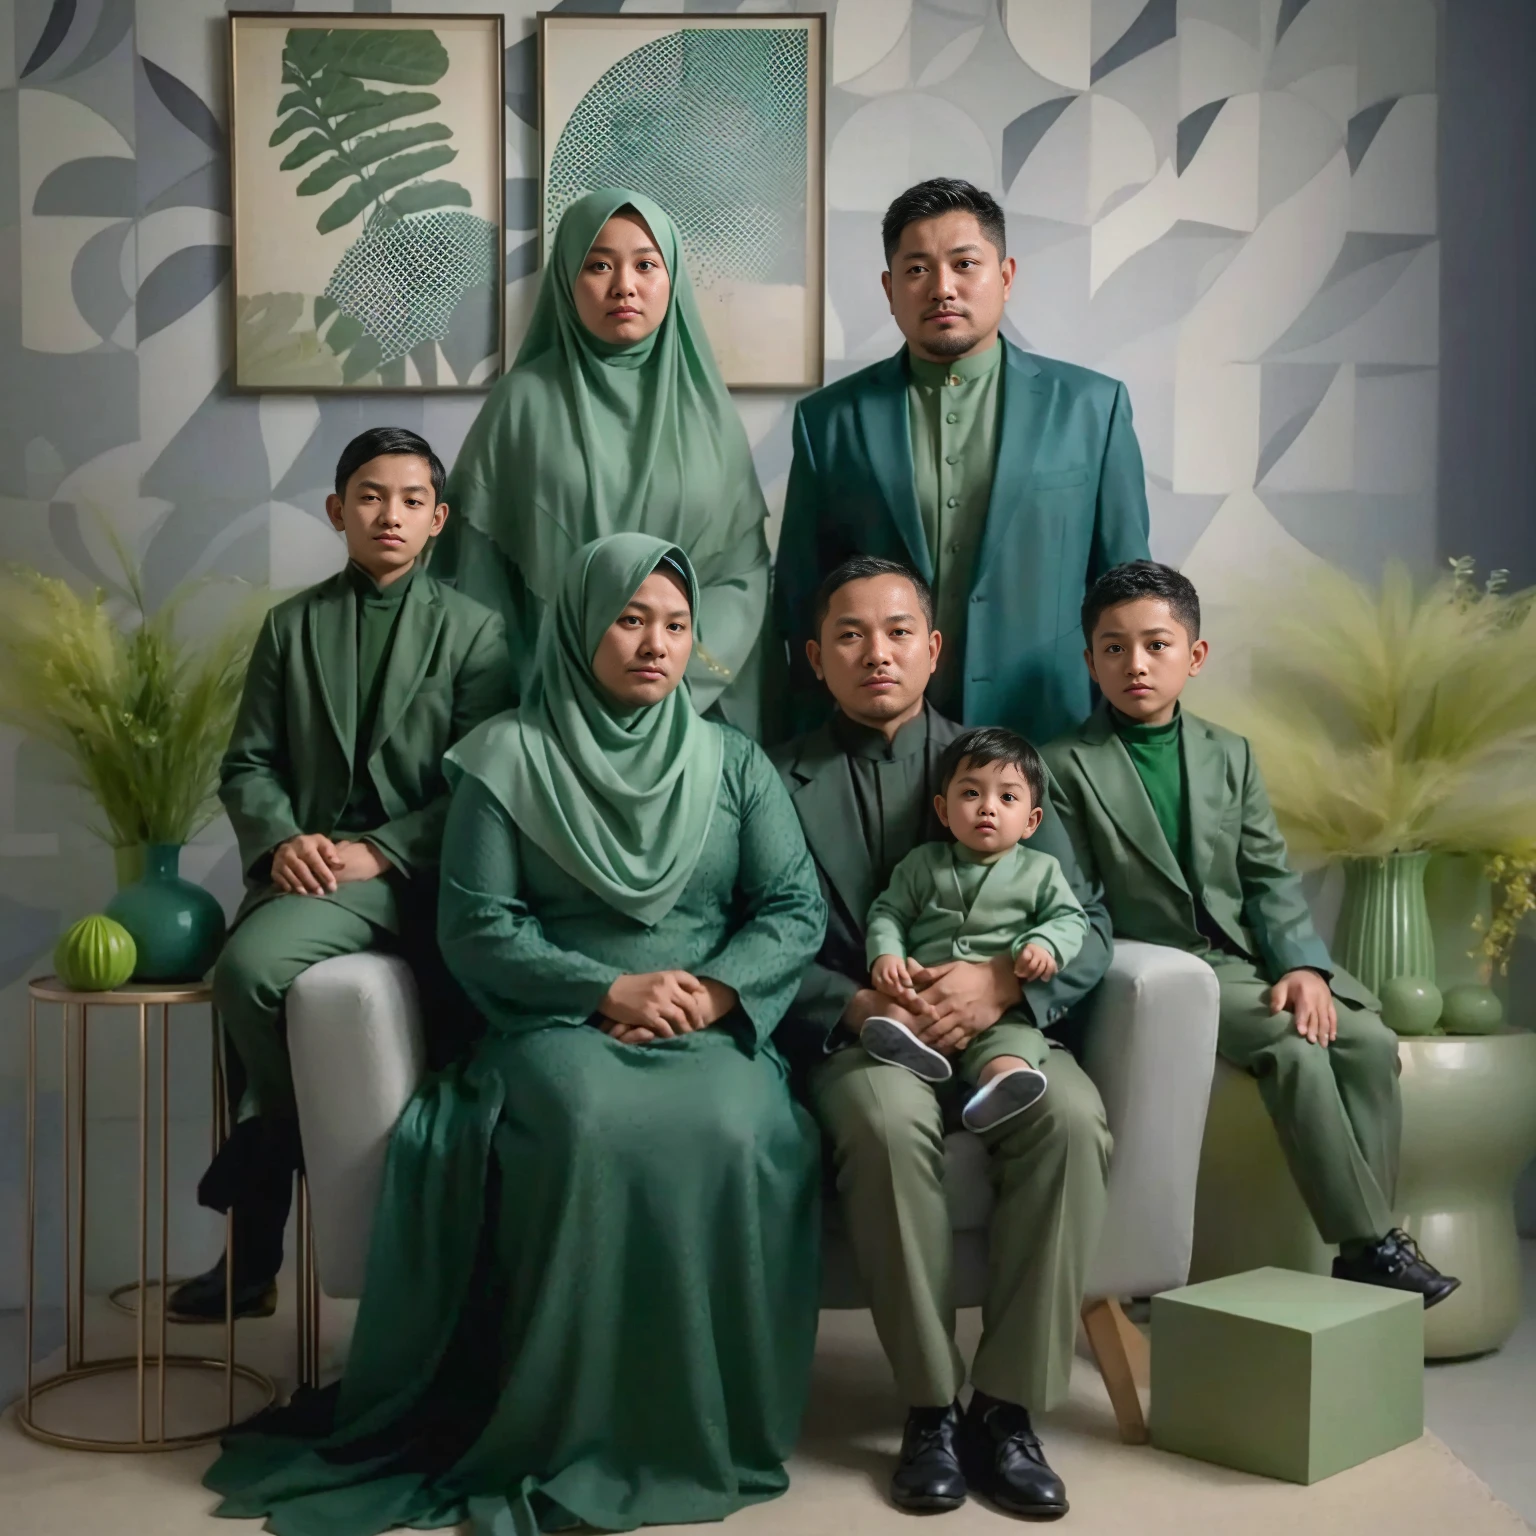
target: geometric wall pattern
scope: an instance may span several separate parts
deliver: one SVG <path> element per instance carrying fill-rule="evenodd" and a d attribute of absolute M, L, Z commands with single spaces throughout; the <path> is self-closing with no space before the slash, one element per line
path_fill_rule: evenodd
<path fill-rule="evenodd" d="M 1235 571 L 1321 557 L 1371 572 L 1390 551 L 1422 563 L 1432 556 L 1437 368 L 1435 0 L 814 0 L 814 4 L 568 1 L 558 11 L 824 10 L 829 14 L 827 373 L 833 379 L 895 349 L 900 339 L 880 293 L 879 215 L 892 194 L 927 174 L 963 174 L 1004 199 L 1019 275 L 1005 324 L 1019 344 L 1117 375 L 1129 386 L 1148 472 L 1154 553 L 1189 569 L 1215 604 Z M 423 431 L 451 463 L 479 398 L 238 397 L 230 393 L 224 5 L 215 0 L 16 0 L 0 23 L 0 451 L 10 471 L 0 489 L 0 554 L 90 584 L 106 558 L 85 512 L 101 508 L 143 561 L 152 600 L 189 576 L 214 570 L 287 586 L 315 580 L 341 562 L 321 504 L 339 446 L 361 426 L 390 420 Z M 106 898 L 111 868 L 45 754 L 0 735 L 0 1233 L 13 1231 L 24 996 L 20 985 L 63 924 Z M 515 344 L 536 287 L 535 1 L 409 0 L 401 11 L 506 11 L 508 307 Z M 783 500 L 793 396 L 739 397 L 771 506 Z M 239 882 L 228 828 L 218 822 L 187 852 L 186 869 L 231 903 Z M 0 1236 L 0 1306 L 14 1289 Z M 390 11 L 388 0 L 358 0 L 357 11 Z M 202 1104 L 192 1078 L 176 1094 Z"/>

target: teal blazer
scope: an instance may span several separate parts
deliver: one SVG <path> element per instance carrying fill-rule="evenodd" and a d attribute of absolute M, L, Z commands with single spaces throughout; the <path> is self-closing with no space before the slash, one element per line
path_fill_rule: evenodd
<path fill-rule="evenodd" d="M 1314 927 L 1299 877 L 1294 873 L 1248 740 L 1185 711 L 1182 738 L 1190 817 L 1192 881 L 1179 866 L 1134 765 L 1113 726 L 1108 706 L 1102 703 L 1085 725 L 1047 747 L 1044 757 L 1064 796 L 1064 823 L 1079 860 L 1100 882 L 1116 936 L 1190 950 L 1202 946 L 1200 907 L 1232 950 L 1252 961 L 1271 984 L 1293 969 L 1311 968 L 1325 975 L 1336 998 L 1376 1011 L 1380 1004 L 1362 984 L 1335 965 Z"/>
<path fill-rule="evenodd" d="M 222 765 L 220 795 L 238 840 L 247 891 L 236 920 L 278 893 L 270 883 L 271 857 L 278 844 L 300 833 L 333 834 L 352 793 L 357 728 L 357 610 L 353 587 L 343 572 L 274 607 L 254 646 L 236 722 Z M 450 793 L 441 767 L 444 752 L 483 720 L 511 706 L 513 689 L 502 619 L 419 570 L 405 598 L 387 660 L 366 767 L 386 816 L 385 824 L 362 835 L 389 858 L 397 873 L 388 886 L 406 882 L 417 888 L 422 909 L 430 913 Z M 391 929 L 399 920 L 382 881 L 343 884 L 329 899 Z"/>
<path fill-rule="evenodd" d="M 972 581 L 965 656 L 963 724 L 1007 726 L 1036 741 L 1047 741 L 1083 721 L 1093 705 L 1083 660 L 1079 609 L 1087 586 L 1115 564 L 1148 557 L 1148 517 L 1143 466 L 1124 385 L 1090 370 L 1023 351 L 1002 339 L 1005 350 L 996 463 L 987 519 Z M 861 553 L 904 561 L 932 580 L 933 570 L 917 502 L 909 428 L 907 352 L 903 351 L 804 398 L 794 413 L 792 464 L 775 567 L 774 617 L 789 663 L 787 730 L 807 730 L 828 715 L 828 696 L 804 659 L 804 642 L 812 635 L 814 594 L 823 576 L 844 559 Z"/>

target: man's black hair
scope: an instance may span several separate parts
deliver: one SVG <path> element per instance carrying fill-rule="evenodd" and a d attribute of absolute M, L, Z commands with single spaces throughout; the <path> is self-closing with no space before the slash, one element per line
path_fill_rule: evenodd
<path fill-rule="evenodd" d="M 976 767 L 998 762 L 1017 768 L 1028 784 L 1033 806 L 1043 807 L 1045 795 L 1045 772 L 1041 758 L 1033 745 L 1017 733 L 998 727 L 982 727 L 968 730 L 954 740 L 943 752 L 937 769 L 938 793 L 944 794 L 964 762 Z"/>
<path fill-rule="evenodd" d="M 886 262 L 889 267 L 902 235 L 909 225 L 954 211 L 962 211 L 974 214 L 986 239 L 996 248 L 1000 260 L 1006 256 L 1005 218 L 1002 208 L 990 194 L 961 179 L 942 177 L 928 180 L 907 189 L 890 204 L 882 223 L 882 235 Z"/>
<path fill-rule="evenodd" d="M 444 465 L 423 437 L 407 429 L 396 427 L 378 427 L 363 432 L 348 443 L 338 460 L 335 481 L 335 493 L 345 499 L 347 486 L 355 473 L 374 458 L 386 455 L 404 455 L 420 457 L 428 463 L 436 504 L 442 503 L 447 475 Z"/>
<path fill-rule="evenodd" d="M 1087 592 L 1081 608 L 1081 625 L 1085 641 L 1091 650 L 1096 626 L 1104 611 L 1125 603 L 1150 598 L 1164 601 L 1177 621 L 1185 628 L 1191 643 L 1199 638 L 1201 621 L 1200 604 L 1196 589 L 1188 579 L 1172 567 L 1149 560 L 1138 560 L 1116 566 L 1101 576 Z"/>
<path fill-rule="evenodd" d="M 909 582 L 915 590 L 920 608 L 930 631 L 935 627 L 935 605 L 931 587 L 921 574 L 905 563 L 876 556 L 856 555 L 843 561 L 826 576 L 817 589 L 814 608 L 815 634 L 817 638 L 830 609 L 832 598 L 844 586 L 854 581 L 880 576 L 896 576 Z"/>

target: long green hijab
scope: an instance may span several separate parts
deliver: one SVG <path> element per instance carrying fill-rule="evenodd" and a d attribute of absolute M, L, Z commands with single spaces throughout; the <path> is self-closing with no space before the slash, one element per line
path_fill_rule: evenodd
<path fill-rule="evenodd" d="M 685 576 L 691 608 L 698 605 L 697 581 L 687 554 L 667 541 L 636 532 L 597 539 L 577 553 L 541 629 L 535 672 L 520 708 L 485 723 L 447 754 L 447 762 L 484 782 L 527 838 L 606 904 L 650 927 L 671 910 L 694 871 L 717 802 L 723 754 L 721 730 L 695 713 L 684 681 L 659 704 L 623 713 L 593 675 L 592 659 L 604 635 L 648 575 L 668 561 Z"/>
<path fill-rule="evenodd" d="M 571 204 L 558 226 L 526 337 L 513 366 L 488 396 L 455 465 L 449 497 L 455 511 L 492 541 L 520 572 L 527 589 L 545 605 L 552 603 L 573 552 L 594 539 L 640 529 L 688 550 L 704 586 L 738 575 L 757 555 L 766 510 L 745 433 L 718 370 L 684 266 L 677 227 L 654 200 L 625 188 L 602 188 Z M 636 209 L 650 229 L 670 275 L 670 296 L 665 319 L 651 335 L 634 344 L 607 344 L 591 334 L 578 317 L 572 290 L 592 244 L 609 218 L 626 205 Z"/>

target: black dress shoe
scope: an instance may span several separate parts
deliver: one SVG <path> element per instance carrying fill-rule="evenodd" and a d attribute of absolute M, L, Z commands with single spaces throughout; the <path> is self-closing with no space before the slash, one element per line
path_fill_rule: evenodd
<path fill-rule="evenodd" d="M 202 1274 L 186 1281 L 171 1292 L 166 1318 L 171 1322 L 201 1324 L 222 1324 L 226 1316 L 225 1281 L 226 1259 L 222 1255 L 214 1266 Z M 276 1310 L 277 1288 L 272 1277 L 243 1278 L 237 1275 L 232 1302 L 233 1319 L 270 1317 Z"/>
<path fill-rule="evenodd" d="M 915 1512 L 944 1512 L 959 1508 L 967 1498 L 967 1487 L 956 1444 L 961 1425 L 959 1404 L 953 1403 L 947 1407 L 913 1407 L 908 1412 L 897 1470 L 891 1480 L 891 1500 L 899 1509 Z"/>
<path fill-rule="evenodd" d="M 1028 1519 L 1056 1519 L 1066 1514 L 1069 1507 L 1063 1482 L 1046 1461 L 1041 1443 L 1032 1428 L 1028 1409 L 994 1398 L 975 1390 L 965 1418 L 962 1437 L 967 1474 L 973 1487 L 1002 1510 Z"/>
<path fill-rule="evenodd" d="M 1421 1294 L 1426 1310 L 1443 1300 L 1460 1286 L 1460 1279 L 1443 1274 L 1424 1258 L 1414 1239 L 1401 1229 L 1392 1229 L 1383 1239 L 1351 1258 L 1336 1257 L 1332 1266 L 1333 1278 Z"/>

